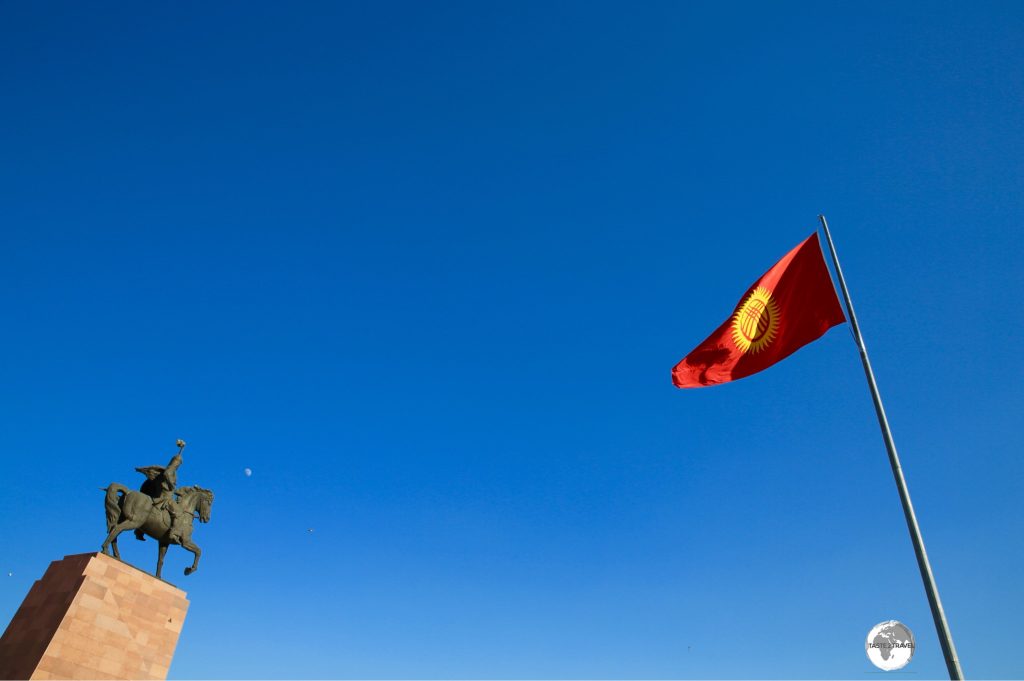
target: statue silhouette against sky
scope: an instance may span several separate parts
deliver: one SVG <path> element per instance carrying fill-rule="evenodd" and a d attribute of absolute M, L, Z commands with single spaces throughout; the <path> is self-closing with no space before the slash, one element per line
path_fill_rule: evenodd
<path fill-rule="evenodd" d="M 136 537 L 141 540 L 147 535 L 158 540 L 158 559 L 155 577 L 161 577 L 162 565 L 168 546 L 176 543 L 194 554 L 194 564 L 183 571 L 186 576 L 197 570 L 201 549 L 192 542 L 193 521 L 197 516 L 201 523 L 209 522 L 214 495 L 212 491 L 198 486 L 177 487 L 177 471 L 183 461 L 181 455 L 186 443 L 179 439 L 177 443 L 179 450 L 166 466 L 139 467 L 135 470 L 147 476 L 139 491 L 133 491 L 119 483 L 112 483 L 106 487 L 105 505 L 108 535 L 101 548 L 105 554 L 112 546 L 113 556 L 120 559 L 117 537 L 124 530 L 135 530 Z"/>

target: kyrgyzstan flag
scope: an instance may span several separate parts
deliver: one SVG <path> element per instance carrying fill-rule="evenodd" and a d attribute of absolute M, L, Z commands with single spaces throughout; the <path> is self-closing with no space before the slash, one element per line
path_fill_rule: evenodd
<path fill-rule="evenodd" d="M 834 288 L 815 232 L 788 253 L 749 288 L 728 320 L 673 368 L 672 377 L 674 385 L 681 388 L 706 386 L 732 381 L 760 371 L 785 358 L 801 347 L 820 337 L 831 327 L 843 323 L 845 318 Z"/>

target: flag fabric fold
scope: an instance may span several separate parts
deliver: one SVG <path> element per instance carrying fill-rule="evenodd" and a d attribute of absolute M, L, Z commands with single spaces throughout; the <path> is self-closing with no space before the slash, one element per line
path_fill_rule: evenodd
<path fill-rule="evenodd" d="M 787 357 L 801 347 L 820 337 L 830 328 L 846 321 L 815 232 L 787 254 L 748 289 L 728 319 L 672 369 L 672 379 L 675 386 L 682 388 L 707 386 L 732 381 L 758 372 Z"/>

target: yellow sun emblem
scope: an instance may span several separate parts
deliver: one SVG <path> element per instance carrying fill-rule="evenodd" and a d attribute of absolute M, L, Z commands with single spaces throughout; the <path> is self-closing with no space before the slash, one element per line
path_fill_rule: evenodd
<path fill-rule="evenodd" d="M 756 353 L 766 348 L 776 337 L 780 323 L 780 313 L 778 305 L 767 288 L 759 285 L 742 303 L 734 314 L 732 322 L 732 338 L 738 349 L 745 353 Z"/>

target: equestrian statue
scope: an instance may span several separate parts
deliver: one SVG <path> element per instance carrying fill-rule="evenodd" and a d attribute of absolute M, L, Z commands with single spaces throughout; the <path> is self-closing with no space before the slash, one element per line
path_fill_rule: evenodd
<path fill-rule="evenodd" d="M 179 450 L 166 466 L 139 467 L 134 469 L 147 477 L 138 491 L 129 490 L 126 486 L 115 482 L 102 489 L 106 492 L 105 505 L 108 535 L 100 548 L 104 554 L 112 547 L 114 557 L 120 559 L 117 538 L 125 530 L 134 530 L 137 539 L 144 541 L 146 535 L 158 540 L 158 558 L 155 576 L 160 579 L 163 562 L 168 546 L 176 543 L 194 554 L 194 561 L 191 567 L 185 567 L 184 575 L 197 571 L 201 550 L 192 540 L 193 522 L 196 517 L 202 523 L 208 523 L 214 496 L 213 491 L 197 486 L 177 487 L 177 471 L 183 461 L 182 452 L 186 443 L 179 439 L 176 443 Z"/>

